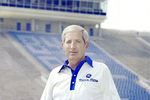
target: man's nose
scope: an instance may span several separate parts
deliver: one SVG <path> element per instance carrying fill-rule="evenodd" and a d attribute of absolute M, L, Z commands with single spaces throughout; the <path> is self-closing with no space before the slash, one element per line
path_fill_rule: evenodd
<path fill-rule="evenodd" d="M 71 44 L 71 49 L 75 49 L 75 43 L 73 41 Z"/>

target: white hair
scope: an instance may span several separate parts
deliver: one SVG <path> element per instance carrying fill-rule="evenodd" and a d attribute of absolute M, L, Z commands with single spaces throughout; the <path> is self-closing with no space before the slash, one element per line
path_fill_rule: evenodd
<path fill-rule="evenodd" d="M 65 39 L 65 35 L 69 32 L 76 31 L 80 31 L 84 34 L 82 34 L 84 42 L 87 42 L 89 38 L 89 35 L 87 31 L 82 27 L 78 25 L 72 25 L 68 26 L 63 30 L 62 35 L 62 40 L 64 43 Z"/>

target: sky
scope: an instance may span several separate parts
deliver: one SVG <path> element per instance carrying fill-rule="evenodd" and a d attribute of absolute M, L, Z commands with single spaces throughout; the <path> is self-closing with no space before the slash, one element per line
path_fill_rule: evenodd
<path fill-rule="evenodd" d="M 105 21 L 101 23 L 101 28 L 113 29 L 126 30 L 133 30 L 137 31 L 150 32 L 150 0 L 108 0 L 107 12 L 106 19 Z"/>

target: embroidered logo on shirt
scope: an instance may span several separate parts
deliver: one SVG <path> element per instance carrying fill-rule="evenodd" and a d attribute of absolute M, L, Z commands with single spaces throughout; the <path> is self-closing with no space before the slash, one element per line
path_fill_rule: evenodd
<path fill-rule="evenodd" d="M 88 74 L 87 73 L 86 78 L 89 78 L 93 75 L 89 74 Z"/>
<path fill-rule="evenodd" d="M 84 81 L 94 82 L 98 82 L 98 80 L 90 77 L 93 76 L 91 74 L 87 74 L 86 77 L 86 79 L 79 79 L 80 82 L 86 82 Z"/>

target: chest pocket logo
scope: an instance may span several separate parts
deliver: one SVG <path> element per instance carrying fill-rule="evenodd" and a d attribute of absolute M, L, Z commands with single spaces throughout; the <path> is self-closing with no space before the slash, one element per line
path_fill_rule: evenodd
<path fill-rule="evenodd" d="M 86 77 L 86 79 L 79 79 L 80 82 L 86 82 L 84 81 L 94 82 L 98 82 L 98 80 L 96 79 L 91 78 L 92 75 L 91 74 L 87 74 Z"/>
<path fill-rule="evenodd" d="M 89 74 L 88 74 L 87 73 L 86 78 L 89 78 L 93 75 Z"/>

